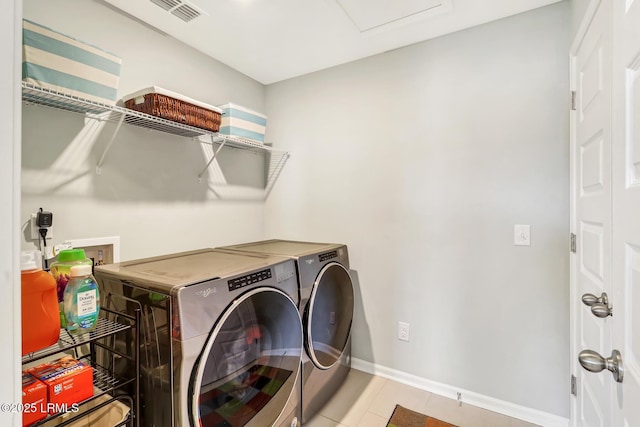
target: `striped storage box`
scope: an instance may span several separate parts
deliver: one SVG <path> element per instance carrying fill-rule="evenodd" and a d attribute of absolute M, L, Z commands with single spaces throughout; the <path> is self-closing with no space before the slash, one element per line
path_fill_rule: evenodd
<path fill-rule="evenodd" d="M 30 21 L 23 20 L 23 59 L 22 68 L 23 80 L 33 85 L 66 94 L 110 105 L 115 104 L 117 93 L 121 62 L 119 57 L 60 33 Z"/>
<path fill-rule="evenodd" d="M 227 103 L 218 107 L 223 110 L 222 121 L 220 129 L 220 133 L 226 135 L 234 136 L 251 140 L 263 144 L 267 117 L 265 115 L 232 103 Z"/>

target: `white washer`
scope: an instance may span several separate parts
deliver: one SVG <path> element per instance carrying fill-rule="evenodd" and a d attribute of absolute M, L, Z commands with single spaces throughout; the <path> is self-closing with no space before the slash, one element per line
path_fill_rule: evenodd
<path fill-rule="evenodd" d="M 95 273 L 100 284 L 103 305 L 116 310 L 132 313 L 139 308 L 142 316 L 140 352 L 141 366 L 141 425 L 150 427 L 293 426 L 300 420 L 300 388 L 299 381 L 303 342 L 302 324 L 298 309 L 298 290 L 295 263 L 289 258 L 268 255 L 231 253 L 212 249 L 200 250 L 97 267 Z M 131 345 L 130 338 L 120 337 L 119 346 Z"/>
<path fill-rule="evenodd" d="M 303 357 L 302 392 L 302 419 L 303 423 L 311 419 L 334 394 L 342 384 L 351 367 L 351 330 L 354 306 L 354 294 L 353 285 L 349 273 L 348 251 L 345 244 L 318 243 L 279 240 L 268 240 L 225 247 L 219 249 L 238 251 L 246 253 L 279 255 L 295 258 L 300 289 L 300 311 L 303 321 L 306 353 Z"/>

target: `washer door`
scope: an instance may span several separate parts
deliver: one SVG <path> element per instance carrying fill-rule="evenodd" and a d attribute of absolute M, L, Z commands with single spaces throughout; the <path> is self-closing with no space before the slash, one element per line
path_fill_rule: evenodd
<path fill-rule="evenodd" d="M 348 271 L 339 263 L 332 262 L 325 265 L 316 278 L 307 307 L 306 316 L 306 331 L 305 343 L 309 357 L 319 369 L 329 369 L 338 361 L 344 350 L 349 337 L 352 323 L 354 306 L 354 296 L 353 285 Z"/>
<path fill-rule="evenodd" d="M 240 296 L 227 308 L 214 327 L 194 368 L 191 380 L 191 425 L 204 427 L 223 426 L 270 426 L 274 424 L 287 405 L 291 394 L 297 391 L 296 382 L 299 372 L 302 354 L 302 324 L 296 304 L 282 291 L 271 288 L 256 288 Z"/>

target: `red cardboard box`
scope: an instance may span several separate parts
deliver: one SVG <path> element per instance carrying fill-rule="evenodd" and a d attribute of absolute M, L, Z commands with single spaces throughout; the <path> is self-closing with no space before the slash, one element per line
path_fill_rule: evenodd
<path fill-rule="evenodd" d="M 47 386 L 29 373 L 22 371 L 22 402 L 24 410 L 22 412 L 22 423 L 24 427 L 40 420 L 47 416 L 46 405 L 47 407 Z"/>
<path fill-rule="evenodd" d="M 27 370 L 46 385 L 49 405 L 50 408 L 55 408 L 66 407 L 71 408 L 72 404 L 80 402 L 92 396 L 93 396 L 93 369 L 92 367 L 69 356 L 65 356 L 57 361 L 50 363 L 46 363 Z"/>

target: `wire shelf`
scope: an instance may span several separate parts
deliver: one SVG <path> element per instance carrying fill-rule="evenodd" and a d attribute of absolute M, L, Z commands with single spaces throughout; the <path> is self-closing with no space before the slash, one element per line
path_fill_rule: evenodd
<path fill-rule="evenodd" d="M 118 106 L 105 104 L 29 84 L 22 81 L 22 98 L 25 103 L 45 106 L 71 112 L 85 114 L 90 118 L 103 121 L 118 121 L 124 115 L 124 122 L 131 125 L 159 131 L 185 137 L 195 137 L 211 133 L 205 130 L 160 118 Z"/>
<path fill-rule="evenodd" d="M 91 364 L 94 370 L 93 375 L 93 382 L 94 386 L 101 390 L 102 394 L 110 392 L 136 380 L 133 378 L 126 379 L 113 373 L 106 368 L 105 368 L 93 362 Z"/>
<path fill-rule="evenodd" d="M 101 174 L 104 161 L 109 150 L 122 123 L 137 127 L 197 140 L 198 142 L 215 146 L 213 156 L 209 158 L 206 167 L 198 174 L 198 179 L 202 182 L 202 177 L 220 149 L 227 148 L 246 150 L 268 157 L 269 162 L 264 197 L 268 195 L 290 155 L 287 151 L 279 150 L 267 145 L 240 137 L 224 135 L 217 133 L 161 118 L 115 105 L 104 104 L 41 87 L 22 81 L 22 100 L 27 104 L 40 105 L 66 111 L 83 114 L 89 119 L 115 123 L 116 127 L 96 166 L 96 173 Z"/>
<path fill-rule="evenodd" d="M 218 144 L 225 141 L 226 145 L 239 148 L 269 151 L 280 151 L 248 139 L 234 136 L 229 136 L 157 117 L 115 105 L 109 105 L 36 86 L 26 82 L 22 82 L 22 98 L 25 103 L 45 106 L 71 112 L 84 114 L 93 119 L 104 121 L 116 122 L 124 115 L 124 123 L 135 126 L 189 138 L 208 137 L 209 141 L 204 140 L 200 142 L 210 142 Z"/>
<path fill-rule="evenodd" d="M 93 369 L 93 379 L 94 393 L 91 397 L 76 403 L 80 406 L 90 402 L 102 396 L 110 394 L 116 390 L 134 382 L 135 378 L 126 379 L 114 374 L 107 369 L 91 361 L 91 365 Z M 64 412 L 49 414 L 47 417 L 37 422 L 30 425 L 29 427 L 36 427 L 47 423 L 64 415 Z M 103 403 L 103 405 L 117 399 L 111 398 L 110 400 Z M 85 412 L 79 415 L 84 415 L 89 412 Z"/>
<path fill-rule="evenodd" d="M 57 343 L 51 346 L 33 353 L 30 353 L 22 357 L 23 364 L 39 360 L 52 355 L 72 349 L 81 345 L 90 343 L 91 342 L 131 328 L 131 326 L 120 324 L 101 317 L 100 317 L 94 330 L 80 335 L 70 335 L 66 329 L 60 329 L 60 337 Z"/>

